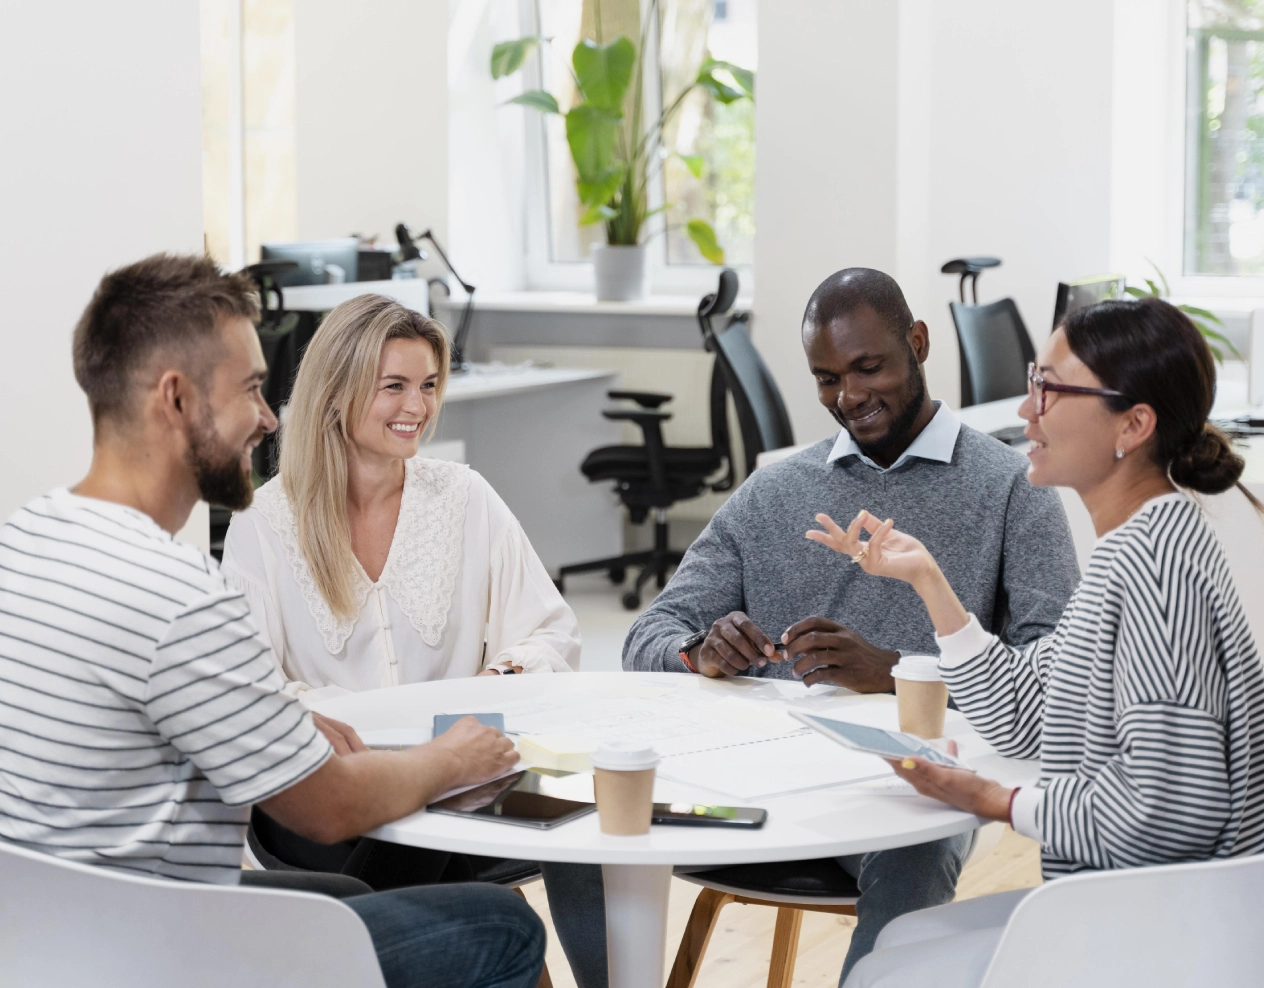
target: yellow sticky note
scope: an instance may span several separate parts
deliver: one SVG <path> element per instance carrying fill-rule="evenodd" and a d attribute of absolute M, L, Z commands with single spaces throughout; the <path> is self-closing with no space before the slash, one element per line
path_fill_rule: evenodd
<path fill-rule="evenodd" d="M 591 768 L 589 754 L 597 748 L 595 744 L 583 740 L 562 735 L 527 735 L 519 738 L 516 747 L 521 758 L 529 765 L 559 771 L 583 772 Z"/>

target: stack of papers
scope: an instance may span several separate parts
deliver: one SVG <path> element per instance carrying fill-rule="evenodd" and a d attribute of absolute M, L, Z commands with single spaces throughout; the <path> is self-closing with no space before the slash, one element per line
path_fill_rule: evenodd
<path fill-rule="evenodd" d="M 664 778 L 733 799 L 747 800 L 880 778 L 892 773 L 880 758 L 848 750 L 810 731 L 786 712 L 786 705 L 774 699 L 750 700 L 723 690 L 682 690 L 678 687 L 631 683 L 601 692 L 569 694 L 503 706 L 507 732 L 519 735 L 519 747 L 527 761 L 538 757 L 528 752 L 541 747 L 538 764 L 554 768 L 562 747 L 573 753 L 614 742 L 651 744 L 663 758 L 657 772 Z"/>

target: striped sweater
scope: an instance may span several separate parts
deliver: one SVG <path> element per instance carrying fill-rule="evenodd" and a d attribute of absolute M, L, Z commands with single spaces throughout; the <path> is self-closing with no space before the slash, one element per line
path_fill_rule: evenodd
<path fill-rule="evenodd" d="M 242 595 L 228 587 L 214 562 L 162 530 L 150 517 L 123 505 L 77 496 L 63 489 L 21 508 L 0 530 L 0 839 L 70 860 L 164 877 L 236 884 L 250 805 L 290 786 L 325 762 L 332 748 L 299 703 L 287 696 L 270 650 L 259 638 Z"/>
<path fill-rule="evenodd" d="M 1017 650 L 984 633 L 973 618 L 965 630 L 941 639 L 941 669 L 955 700 L 974 728 L 1003 755 L 1041 760 L 1040 782 L 1015 800 L 1015 826 L 1039 837 L 1045 878 L 1084 869 L 1105 869 L 1253 854 L 1264 850 L 1264 672 L 1220 545 L 1195 501 L 1182 493 L 1153 498 L 1128 521 L 1098 541 L 1085 574 L 1053 634 Z"/>

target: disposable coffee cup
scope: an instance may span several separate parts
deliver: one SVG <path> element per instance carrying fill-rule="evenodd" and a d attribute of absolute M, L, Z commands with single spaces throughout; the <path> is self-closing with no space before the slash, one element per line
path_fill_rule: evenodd
<path fill-rule="evenodd" d="M 601 833 L 609 835 L 626 836 L 647 834 L 650 829 L 653 801 L 653 788 L 659 757 L 653 747 L 635 743 L 612 743 L 601 747 L 589 756 L 594 770 L 594 786 Z"/>
<path fill-rule="evenodd" d="M 890 672 L 895 682 L 900 730 L 925 739 L 943 738 L 949 691 L 938 670 L 938 658 L 931 656 L 903 656 Z"/>

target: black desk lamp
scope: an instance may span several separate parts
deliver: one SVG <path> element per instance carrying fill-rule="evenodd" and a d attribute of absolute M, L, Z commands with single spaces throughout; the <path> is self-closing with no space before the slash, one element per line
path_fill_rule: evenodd
<path fill-rule="evenodd" d="M 460 371 L 467 369 L 464 352 L 471 325 L 475 287 L 463 280 L 455 270 L 446 254 L 430 229 L 426 229 L 415 238 L 428 241 L 435 249 L 446 268 L 458 282 L 467 294 L 467 298 L 452 345 L 450 365 L 452 370 Z M 424 260 L 427 256 L 416 245 L 405 223 L 399 223 L 395 229 L 401 261 Z"/>

